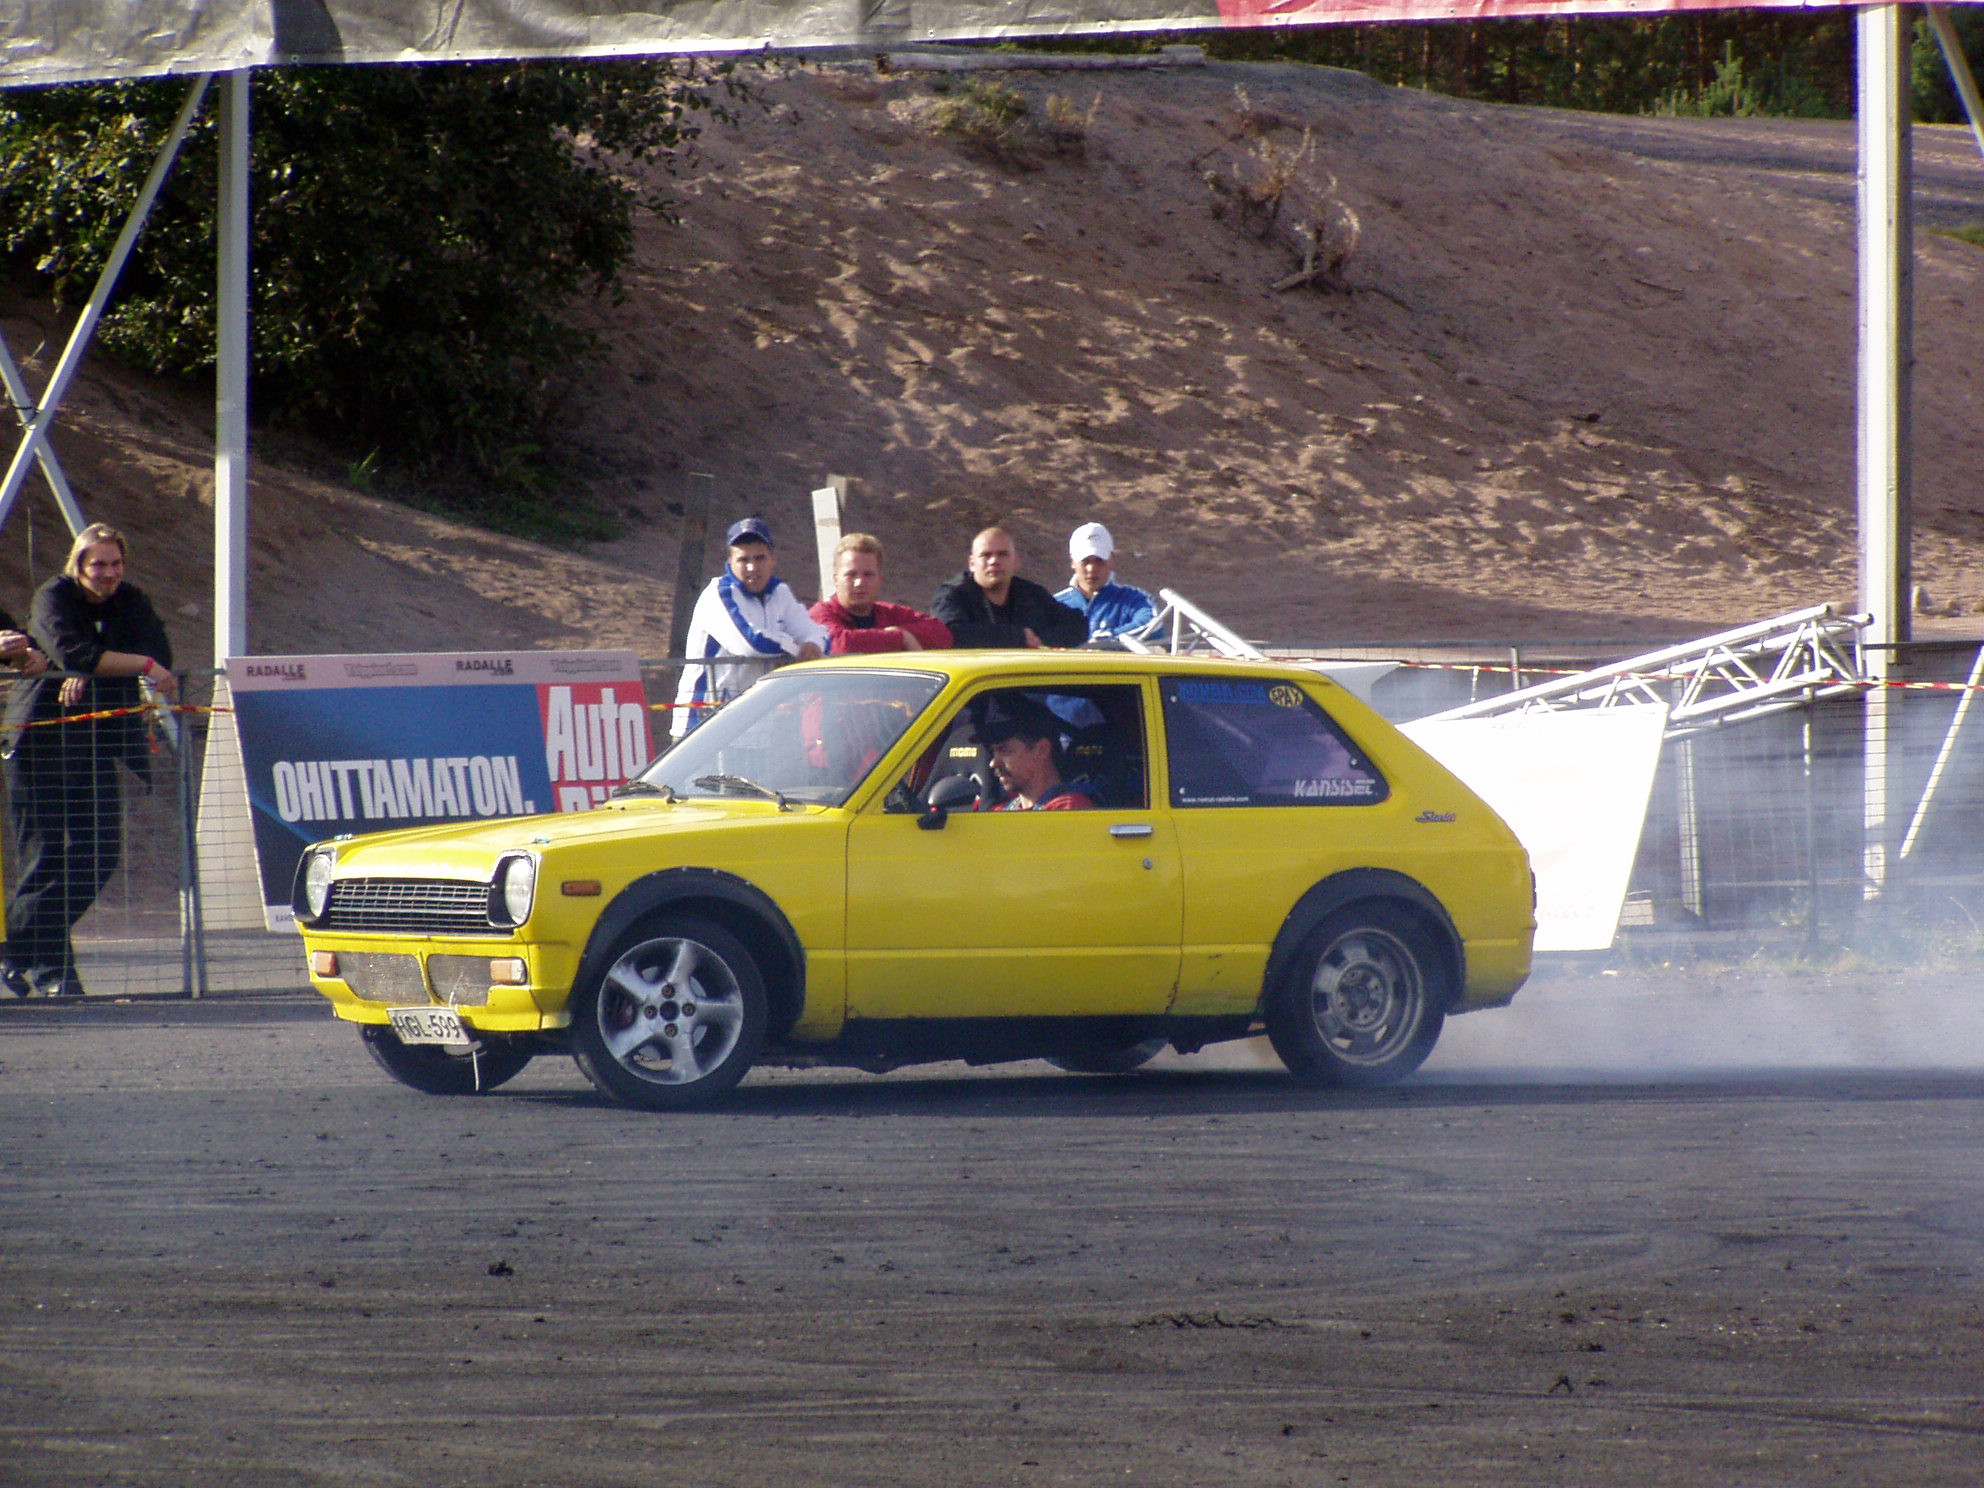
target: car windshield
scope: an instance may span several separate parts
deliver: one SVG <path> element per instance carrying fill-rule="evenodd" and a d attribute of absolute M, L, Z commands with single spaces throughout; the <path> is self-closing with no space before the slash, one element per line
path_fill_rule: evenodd
<path fill-rule="evenodd" d="M 758 797 L 808 805 L 839 806 L 942 689 L 941 677 L 911 672 L 806 670 L 770 675 L 713 714 L 642 773 L 639 782 L 684 797 Z"/>

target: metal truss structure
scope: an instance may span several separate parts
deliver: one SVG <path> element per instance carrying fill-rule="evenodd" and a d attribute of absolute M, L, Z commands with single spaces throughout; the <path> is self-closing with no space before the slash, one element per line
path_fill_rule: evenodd
<path fill-rule="evenodd" d="M 1669 707 L 1668 740 L 1685 738 L 1715 726 L 1757 718 L 1863 688 L 1867 683 L 1860 638 L 1870 619 L 1867 615 L 1838 613 L 1823 604 L 1431 715 L 1440 721 L 1531 712 L 1656 703 Z"/>
<path fill-rule="evenodd" d="M 1235 658 L 1266 659 L 1265 654 L 1175 591 L 1165 587 L 1158 592 L 1159 606 L 1152 620 L 1137 631 L 1112 638 L 1125 649 L 1142 654 L 1163 652 L 1176 655 L 1216 654 Z"/>

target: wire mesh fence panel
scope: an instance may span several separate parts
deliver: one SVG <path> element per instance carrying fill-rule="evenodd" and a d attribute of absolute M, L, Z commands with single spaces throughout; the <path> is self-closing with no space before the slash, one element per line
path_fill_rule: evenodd
<path fill-rule="evenodd" d="M 257 860 L 254 820 L 226 678 L 209 669 L 187 673 L 182 686 L 182 721 L 188 740 L 188 812 L 194 850 L 188 881 L 188 905 L 200 948 L 194 983 L 197 994 L 281 991 L 306 987 L 301 939 L 292 929 L 270 930 Z"/>
<path fill-rule="evenodd" d="M 1715 950 L 1728 955 L 1874 942 L 1925 954 L 1956 948 L 1984 949 L 1977 907 L 1984 894 L 1984 859 L 1975 846 L 1984 827 L 1984 711 L 1975 688 L 1977 647 L 1922 646 L 1897 657 L 1891 687 L 1835 697 L 1669 741 L 1664 751 L 1621 924 L 1620 947 L 1665 956 Z"/>
<path fill-rule="evenodd" d="M 170 714 L 142 706 L 107 706 L 77 677 L 77 692 L 61 692 L 69 677 L 53 672 L 9 682 L 9 704 L 18 701 L 14 689 L 34 688 L 45 706 L 9 708 L 6 779 L 7 939 L 3 954 L 6 988 L 16 995 L 133 995 L 184 991 L 191 973 L 193 949 L 184 916 L 186 845 L 181 743 Z"/>

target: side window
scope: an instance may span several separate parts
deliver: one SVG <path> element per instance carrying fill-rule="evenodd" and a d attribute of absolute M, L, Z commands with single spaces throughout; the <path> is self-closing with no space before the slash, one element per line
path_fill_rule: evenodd
<path fill-rule="evenodd" d="M 1389 788 L 1375 767 L 1305 691 L 1295 684 L 1239 678 L 1165 678 L 1160 686 L 1169 753 L 1172 804 L 1179 807 L 1365 805 L 1385 800 Z"/>
<path fill-rule="evenodd" d="M 979 719 L 1008 705 L 1042 708 L 1058 722 L 1056 761 L 1061 779 L 1105 808 L 1142 809 L 1148 805 L 1148 774 L 1142 687 L 1133 685 L 1001 688 L 975 694 L 957 713 L 935 743 L 888 796 L 886 811 L 918 811 L 936 783 L 951 775 L 972 775 L 980 783 L 980 809 L 993 809 L 1005 795 L 990 764 L 990 749 L 974 740 Z"/>

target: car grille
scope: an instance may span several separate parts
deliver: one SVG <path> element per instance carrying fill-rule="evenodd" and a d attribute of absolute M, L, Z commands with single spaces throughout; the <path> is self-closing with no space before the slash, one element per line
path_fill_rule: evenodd
<path fill-rule="evenodd" d="M 489 925 L 489 884 L 482 882 L 416 879 L 352 878 L 333 881 L 326 913 L 319 929 L 365 932 L 415 934 L 503 934 Z"/>

